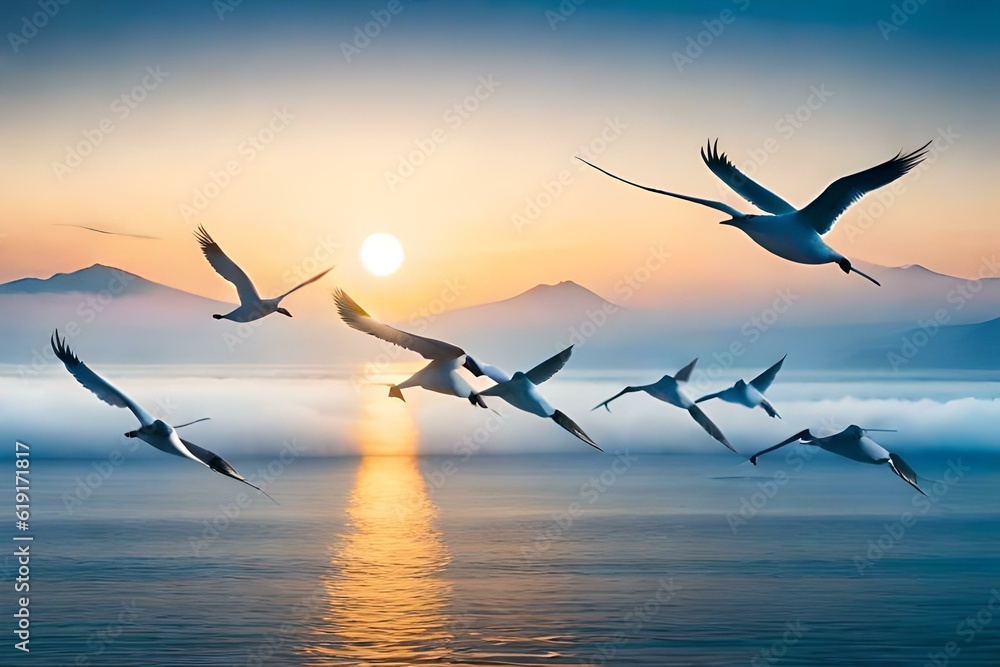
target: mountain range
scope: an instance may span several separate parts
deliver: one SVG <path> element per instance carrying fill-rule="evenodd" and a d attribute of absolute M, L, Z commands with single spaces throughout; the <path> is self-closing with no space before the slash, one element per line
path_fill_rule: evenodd
<path fill-rule="evenodd" d="M 680 307 L 635 308 L 617 304 L 572 281 L 537 286 L 504 300 L 445 312 L 417 332 L 457 343 L 476 355 L 512 369 L 526 369 L 571 344 L 576 346 L 572 368 L 651 368 L 650 375 L 674 370 L 699 355 L 702 367 L 760 367 L 787 353 L 799 368 L 861 368 L 887 371 L 931 368 L 1000 369 L 1000 278 L 964 279 L 913 266 L 892 268 L 865 266 L 884 283 L 881 289 L 832 280 L 830 285 L 741 296 L 738 303 L 682 312 Z M 0 363 L 44 365 L 49 334 L 58 327 L 71 337 L 85 332 L 86 358 L 107 362 L 150 363 L 345 363 L 370 356 L 375 342 L 329 320 L 321 322 L 271 317 L 250 326 L 212 320 L 211 313 L 225 312 L 229 305 L 158 283 L 116 268 L 99 264 L 46 278 L 25 278 L 0 285 Z"/>

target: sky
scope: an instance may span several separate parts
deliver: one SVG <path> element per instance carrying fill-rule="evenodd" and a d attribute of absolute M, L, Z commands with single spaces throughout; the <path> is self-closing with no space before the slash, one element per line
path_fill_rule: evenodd
<path fill-rule="evenodd" d="M 866 198 L 843 218 L 827 240 L 851 259 L 893 266 L 918 264 L 959 276 L 973 276 L 988 250 L 1000 246 L 1000 229 L 989 213 L 997 169 L 1000 45 L 993 33 L 1000 11 L 995 3 L 843 2 L 796 3 L 735 0 L 712 2 L 441 2 L 413 0 L 336 3 L 182 0 L 175 2 L 69 2 L 49 17 L 39 14 L 46 3 L 9 1 L 0 10 L 0 142 L 4 213 L 0 218 L 0 281 L 74 270 L 100 261 L 211 298 L 232 300 L 232 290 L 203 260 L 192 233 L 199 223 L 252 275 L 262 292 L 279 293 L 320 267 L 337 264 L 325 283 L 340 285 L 387 317 L 401 317 L 447 292 L 458 307 L 502 299 L 541 283 L 574 280 L 606 296 L 655 256 L 669 257 L 635 296 L 635 306 L 654 306 L 681 292 L 736 293 L 753 285 L 843 278 L 834 267 L 801 267 L 770 256 L 708 209 L 629 188 L 575 162 L 576 154 L 640 183 L 743 205 L 703 165 L 697 151 L 711 137 L 744 169 L 790 201 L 802 206 L 833 180 L 934 140 L 931 158 L 896 189 Z M 373 277 L 358 262 L 360 242 L 375 231 L 397 235 L 407 260 L 393 276 Z M 77 224 L 163 238 L 156 240 L 104 236 L 65 226 Z M 322 289 L 295 298 L 329 302 Z"/>

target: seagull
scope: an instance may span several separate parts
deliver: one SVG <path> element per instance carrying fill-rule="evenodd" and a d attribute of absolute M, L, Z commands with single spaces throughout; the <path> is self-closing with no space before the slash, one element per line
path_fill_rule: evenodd
<path fill-rule="evenodd" d="M 773 382 L 785 359 L 783 358 L 748 383 L 741 379 L 732 386 L 722 391 L 704 396 L 694 402 L 699 403 L 716 398 L 731 403 L 743 405 L 752 409 L 760 405 L 772 419 L 781 417 L 763 394 Z"/>
<path fill-rule="evenodd" d="M 917 474 L 901 457 L 888 451 L 866 435 L 872 432 L 896 432 L 890 429 L 864 429 L 856 425 L 850 425 L 841 432 L 827 436 L 819 436 L 806 429 L 796 434 L 776 445 L 761 451 L 750 457 L 749 461 L 755 466 L 759 456 L 794 442 L 813 445 L 832 453 L 863 463 L 876 464 L 888 464 L 893 472 L 922 494 L 926 495 L 917 484 Z"/>
<path fill-rule="evenodd" d="M 199 226 L 195 233 L 205 257 L 216 272 L 235 286 L 241 303 L 239 307 L 227 314 L 213 314 L 214 319 L 226 319 L 236 322 L 244 323 L 256 320 L 275 312 L 292 317 L 286 309 L 278 306 L 282 299 L 299 289 L 318 280 L 328 273 L 333 267 L 328 268 L 277 297 L 270 299 L 262 299 L 250 279 L 242 269 L 226 255 L 203 227 Z"/>
<path fill-rule="evenodd" d="M 123 434 L 130 438 L 138 438 L 159 450 L 172 455 L 188 458 L 216 472 L 239 481 L 259 491 L 276 503 L 267 493 L 247 480 L 235 470 L 229 462 L 210 451 L 178 437 L 176 429 L 206 420 L 201 419 L 174 427 L 154 417 L 122 392 L 93 371 L 76 356 L 56 329 L 50 341 L 54 353 L 81 385 L 92 392 L 100 399 L 111 406 L 128 408 L 140 422 L 140 428 Z"/>
<path fill-rule="evenodd" d="M 736 451 L 721 431 L 683 390 L 698 360 L 697 358 L 672 376 L 665 375 L 655 383 L 641 386 L 628 386 L 617 394 L 591 409 L 594 410 L 603 407 L 610 413 L 609 403 L 627 393 L 643 391 L 657 399 L 686 410 L 705 431 L 722 444 L 732 451 Z"/>
<path fill-rule="evenodd" d="M 884 186 L 903 176 L 925 159 L 930 142 L 915 151 L 904 154 L 900 151 L 895 157 L 874 167 L 836 180 L 804 208 L 797 209 L 744 174 L 729 160 L 725 153 L 718 154 L 717 141 L 701 151 L 702 159 L 712 172 L 743 198 L 769 215 L 746 214 L 721 202 L 699 198 L 643 186 L 617 176 L 583 159 L 577 158 L 612 178 L 648 191 L 689 201 L 721 211 L 732 218 L 719 223 L 741 229 L 756 243 L 773 254 L 794 262 L 806 264 L 836 263 L 846 273 L 854 272 L 880 286 L 878 281 L 852 266 L 851 261 L 825 243 L 821 237 L 831 230 L 839 217 L 855 202 L 869 192 Z"/>
<path fill-rule="evenodd" d="M 603 451 L 580 427 L 561 411 L 554 409 L 540 393 L 537 386 L 549 379 L 565 366 L 572 353 L 573 345 L 569 347 L 526 372 L 517 371 L 512 376 L 498 367 L 473 361 L 473 365 L 496 383 L 477 395 L 497 396 L 516 408 L 544 418 L 550 418 L 567 431 L 594 448 Z"/>
<path fill-rule="evenodd" d="M 373 318 L 344 291 L 338 288 L 333 294 L 340 317 L 349 327 L 419 354 L 431 362 L 402 383 L 389 385 L 389 396 L 405 401 L 401 389 L 418 386 L 435 392 L 466 398 L 474 405 L 487 408 L 486 403 L 476 394 L 471 386 L 458 372 L 459 368 L 464 367 L 478 377 L 483 373 L 461 348 L 445 342 L 409 333 L 387 325 Z"/>

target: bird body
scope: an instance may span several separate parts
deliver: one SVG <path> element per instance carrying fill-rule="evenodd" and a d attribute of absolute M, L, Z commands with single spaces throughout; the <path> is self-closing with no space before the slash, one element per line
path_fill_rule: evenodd
<path fill-rule="evenodd" d="M 751 215 L 720 223 L 729 225 L 741 230 L 756 243 L 773 254 L 790 261 L 805 264 L 816 264 L 835 263 L 845 259 L 841 254 L 826 244 L 814 228 L 803 221 L 799 212 L 775 216 Z"/>
<path fill-rule="evenodd" d="M 615 175 L 583 159 L 577 158 L 601 172 L 627 184 L 652 192 L 688 201 L 721 211 L 731 217 L 719 223 L 739 228 L 761 247 L 786 260 L 804 264 L 836 263 L 846 273 L 854 272 L 879 286 L 878 281 L 854 267 L 848 259 L 825 243 L 821 237 L 831 230 L 839 217 L 855 202 L 869 192 L 889 184 L 904 175 L 924 160 L 929 143 L 907 154 L 899 153 L 893 158 L 874 167 L 836 180 L 804 208 L 798 209 L 751 179 L 730 162 L 725 153 L 719 154 L 716 142 L 701 150 L 702 159 L 712 172 L 744 199 L 767 213 L 763 214 L 746 214 L 724 203 L 643 186 Z"/>
<path fill-rule="evenodd" d="M 396 385 L 399 389 L 414 387 L 421 387 L 433 392 L 467 398 L 474 393 L 472 386 L 457 372 L 465 362 L 465 356 L 450 359 L 433 361 L 406 380 Z"/>
<path fill-rule="evenodd" d="M 518 409 L 543 418 L 551 418 L 555 412 L 555 408 L 542 396 L 536 385 L 531 382 L 523 372 L 517 371 L 509 380 L 500 383 L 480 393 L 499 397 Z"/>
<path fill-rule="evenodd" d="M 287 310 L 279 305 L 284 298 L 301 288 L 318 280 L 328 273 L 333 267 L 324 270 L 277 297 L 266 299 L 261 298 L 257 290 L 246 273 L 222 251 L 221 247 L 210 236 L 202 225 L 195 233 L 205 257 L 216 272 L 235 286 L 240 300 L 240 305 L 228 314 L 213 314 L 213 319 L 225 319 L 239 323 L 251 322 L 276 312 L 289 317 L 293 317 Z"/>
<path fill-rule="evenodd" d="M 833 454 L 858 462 L 868 464 L 888 464 L 894 473 L 922 494 L 926 495 L 918 485 L 918 476 L 910 466 L 897 455 L 890 452 L 869 437 L 868 433 L 887 430 L 881 429 L 864 429 L 856 425 L 850 425 L 841 432 L 830 435 L 820 435 L 807 429 L 796 434 L 776 445 L 761 451 L 750 457 L 750 462 L 755 466 L 760 456 L 794 442 L 815 446 Z"/>

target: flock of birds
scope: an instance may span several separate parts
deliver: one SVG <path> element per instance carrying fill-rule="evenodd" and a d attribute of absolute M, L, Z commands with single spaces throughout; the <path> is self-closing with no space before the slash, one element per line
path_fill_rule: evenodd
<path fill-rule="evenodd" d="M 903 176 L 923 160 L 929 143 L 911 153 L 901 153 L 875 167 L 835 180 L 809 204 L 799 210 L 749 178 L 710 142 L 700 155 L 710 170 L 743 198 L 768 214 L 745 214 L 721 202 L 641 186 L 579 159 L 610 177 L 642 189 L 711 207 L 732 217 L 719 223 L 739 228 L 764 249 L 784 259 L 803 264 L 835 263 L 846 273 L 856 273 L 878 285 L 876 280 L 854 267 L 848 259 L 825 243 L 821 237 L 832 229 L 837 219 L 860 197 Z M 497 398 L 522 411 L 551 420 L 587 444 L 601 451 L 600 446 L 563 412 L 552 407 L 538 388 L 566 365 L 573 351 L 571 346 L 527 371 L 508 372 L 477 360 L 456 345 L 396 329 L 375 319 L 340 288 L 333 294 L 340 317 L 351 328 L 421 355 L 430 363 L 401 383 L 389 385 L 389 396 L 405 400 L 401 390 L 414 387 L 467 399 L 472 405 L 487 409 L 485 398 Z M 197 422 L 174 426 L 156 418 L 81 361 L 56 331 L 51 338 L 52 350 L 77 381 L 109 405 L 130 409 L 140 424 L 138 429 L 127 432 L 125 437 L 138 438 L 161 451 L 192 460 L 271 496 L 244 478 L 223 457 L 179 437 L 176 430 Z M 765 395 L 781 368 L 785 357 L 748 382 L 741 380 L 724 390 L 694 399 L 685 391 L 697 358 L 672 376 L 666 375 L 652 384 L 628 387 L 593 408 L 610 410 L 610 403 L 628 393 L 641 392 L 686 411 L 708 434 L 733 452 L 739 453 L 697 404 L 716 399 L 752 408 L 761 407 L 772 419 L 780 416 Z M 808 444 L 861 463 L 888 464 L 893 472 L 921 493 L 917 474 L 902 459 L 867 436 L 877 430 L 852 425 L 838 433 L 825 435 L 809 428 L 748 458 L 756 466 L 758 457 L 794 442 Z M 262 298 L 245 272 L 217 244 L 202 226 L 195 233 L 205 258 L 217 273 L 235 286 L 241 305 L 230 312 L 212 317 L 245 323 L 276 313 L 292 317 L 280 304 L 286 296 L 326 276 L 332 266 L 275 298 Z M 477 392 L 459 371 L 492 380 L 494 385 Z"/>

